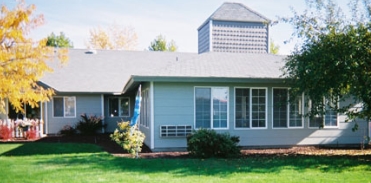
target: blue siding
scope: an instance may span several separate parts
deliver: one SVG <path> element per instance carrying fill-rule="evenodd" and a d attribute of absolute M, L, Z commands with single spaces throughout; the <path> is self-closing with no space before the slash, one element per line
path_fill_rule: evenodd
<path fill-rule="evenodd" d="M 75 96 L 76 98 L 76 117 L 72 118 L 54 117 L 53 116 L 53 103 L 52 101 L 47 103 L 47 120 L 46 118 L 47 126 L 47 133 L 50 134 L 57 134 L 65 125 L 69 125 L 73 126 L 80 120 L 80 116 L 81 114 L 94 115 L 102 117 L 103 116 L 101 112 L 102 111 L 101 106 L 101 95 L 83 95 L 79 94 L 79 95 L 70 94 L 66 95 L 60 94 L 57 96 Z"/>
<path fill-rule="evenodd" d="M 209 45 L 210 41 L 210 34 L 209 22 L 207 22 L 203 27 L 198 30 L 198 53 L 202 53 L 210 51 Z"/>

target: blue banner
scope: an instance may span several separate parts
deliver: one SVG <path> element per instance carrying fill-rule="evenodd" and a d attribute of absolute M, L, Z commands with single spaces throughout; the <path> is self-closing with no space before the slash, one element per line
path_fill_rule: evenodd
<path fill-rule="evenodd" d="M 140 115 L 141 98 L 141 85 L 139 85 L 137 93 L 135 100 L 135 104 L 133 116 L 130 123 L 130 126 L 132 126 L 136 125 Z"/>

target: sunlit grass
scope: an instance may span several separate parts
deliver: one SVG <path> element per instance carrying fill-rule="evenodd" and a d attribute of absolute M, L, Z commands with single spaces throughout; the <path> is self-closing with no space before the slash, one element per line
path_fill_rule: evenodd
<path fill-rule="evenodd" d="M 194 183 L 199 182 L 371 182 L 371 156 L 366 156 L 277 156 L 261 157 L 257 156 L 235 159 L 193 159 L 189 158 L 179 159 L 136 159 L 115 157 L 103 151 L 97 146 L 90 144 L 58 143 L 38 143 L 10 144 L 0 144 L 0 182 L 66 182 L 70 183 L 79 182 L 179 182 L 183 183 L 190 182 Z"/>

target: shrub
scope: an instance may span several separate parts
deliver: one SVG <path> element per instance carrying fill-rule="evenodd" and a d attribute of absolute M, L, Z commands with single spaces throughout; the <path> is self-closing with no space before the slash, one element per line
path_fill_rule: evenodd
<path fill-rule="evenodd" d="M 12 129 L 10 128 L 6 125 L 0 125 L 0 139 L 7 140 L 13 139 L 12 138 Z"/>
<path fill-rule="evenodd" d="M 130 153 L 133 157 L 137 157 L 138 153 L 141 151 L 143 143 L 145 136 L 142 132 L 138 130 L 137 126 L 135 124 L 132 128 L 130 125 L 130 122 L 120 122 L 119 124 L 118 122 L 118 127 L 114 132 L 114 133 L 110 135 L 111 139 L 114 141 Z"/>
<path fill-rule="evenodd" d="M 81 134 L 88 135 L 92 135 L 97 134 L 98 130 L 102 130 L 101 129 L 106 127 L 106 124 L 103 125 L 103 123 L 102 118 L 95 116 L 87 116 L 86 114 L 82 114 L 81 116 L 81 120 L 76 124 L 76 130 L 78 130 Z"/>
<path fill-rule="evenodd" d="M 65 125 L 59 132 L 59 134 L 64 135 L 74 135 L 76 133 L 76 129 L 69 125 Z"/>
<path fill-rule="evenodd" d="M 238 136 L 231 136 L 227 133 L 222 134 L 218 133 L 214 130 L 206 129 L 200 129 L 187 136 L 187 149 L 190 155 L 199 158 L 204 158 L 217 157 L 226 158 L 235 157 L 240 155 L 240 147 L 238 146 L 239 138 Z"/>

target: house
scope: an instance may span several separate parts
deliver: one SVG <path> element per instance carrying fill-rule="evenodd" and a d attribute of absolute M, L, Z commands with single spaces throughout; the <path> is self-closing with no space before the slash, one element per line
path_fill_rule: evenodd
<path fill-rule="evenodd" d="M 103 132 L 110 133 L 114 131 L 117 126 L 117 122 L 130 120 L 133 114 L 135 96 L 140 84 L 142 97 L 139 128 L 146 135 L 145 144 L 154 151 L 186 150 L 186 135 L 195 129 L 204 128 L 211 128 L 221 133 L 226 132 L 240 137 L 240 146 L 253 147 L 308 145 L 349 145 L 360 144 L 370 131 L 367 123 L 359 122 L 359 130 L 355 132 L 351 130 L 355 123 L 345 122 L 345 116 L 328 110 L 325 115 L 311 120 L 301 116 L 309 110 L 303 96 L 298 96 L 294 103 L 287 104 L 289 86 L 281 76 L 285 56 L 273 55 L 266 53 L 249 53 L 208 51 L 201 54 L 193 53 L 134 51 L 69 49 L 69 63 L 63 67 L 57 63 L 50 63 L 55 72 L 46 74 L 40 81 L 41 85 L 48 88 L 53 88 L 56 93 L 52 100 L 41 104 L 39 109 L 26 109 L 26 115 L 36 116 L 44 120 L 45 134 L 56 134 L 66 125 L 74 125 L 80 118 L 80 114 L 101 116 L 107 127 Z M 9 117 L 16 117 L 9 107 L 8 112 Z M 318 128 L 323 125 L 323 129 Z"/>
<path fill-rule="evenodd" d="M 314 121 L 301 117 L 301 113 L 307 110 L 304 104 L 303 96 L 299 96 L 296 104 L 282 106 L 282 101 L 286 101 L 288 88 L 283 79 L 281 69 L 284 64 L 284 56 L 266 54 L 209 52 L 201 54 L 187 53 L 98 50 L 95 54 L 87 50 L 71 49 L 69 53 L 70 60 L 68 65 L 61 67 L 55 62 L 55 73 L 47 74 L 40 82 L 46 87 L 51 87 L 57 92 L 53 100 L 42 104 L 41 115 L 45 123 L 46 134 L 55 134 L 65 125 L 72 125 L 80 119 L 79 115 L 83 113 L 104 117 L 104 123 L 108 125 L 105 132 L 112 132 L 116 127 L 117 122 L 129 120 L 133 113 L 135 96 L 139 85 L 142 85 L 142 97 L 141 114 L 139 124 L 140 130 L 146 134 L 145 142 L 153 151 L 176 150 L 184 150 L 186 146 L 186 134 L 197 128 L 212 128 L 219 132 L 228 132 L 232 135 L 240 136 L 240 146 L 282 146 L 331 144 L 336 145 L 357 144 L 361 142 L 367 127 L 366 123 L 359 123 L 360 127 L 358 131 L 352 132 L 353 123 L 345 122 L 345 116 L 329 112 L 325 116 Z M 319 129 L 319 122 L 324 125 L 324 129 Z"/>

